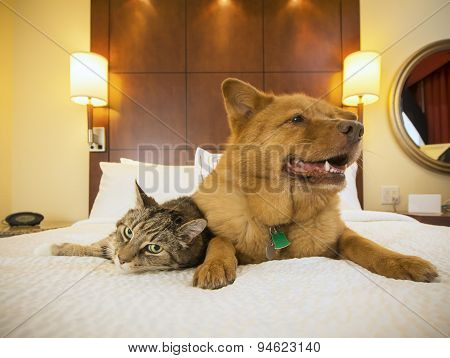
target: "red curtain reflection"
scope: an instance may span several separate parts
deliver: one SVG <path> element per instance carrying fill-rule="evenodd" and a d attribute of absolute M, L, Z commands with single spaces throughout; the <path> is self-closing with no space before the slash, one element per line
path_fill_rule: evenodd
<path fill-rule="evenodd" d="M 450 79 L 450 63 L 448 63 L 423 78 L 424 100 L 424 109 L 427 120 L 428 132 L 428 144 L 445 143 L 449 143 L 450 141 L 449 111 L 450 95 L 449 87 Z"/>

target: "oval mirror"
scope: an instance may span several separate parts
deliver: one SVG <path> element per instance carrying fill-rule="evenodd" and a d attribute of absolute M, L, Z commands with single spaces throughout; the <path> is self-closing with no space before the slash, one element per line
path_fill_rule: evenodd
<path fill-rule="evenodd" d="M 417 162 L 427 168 L 450 173 L 450 119 L 449 115 L 450 95 L 450 40 L 443 40 L 431 44 L 420 50 L 408 59 L 397 75 L 391 93 L 391 119 L 396 136 L 403 149 Z"/>

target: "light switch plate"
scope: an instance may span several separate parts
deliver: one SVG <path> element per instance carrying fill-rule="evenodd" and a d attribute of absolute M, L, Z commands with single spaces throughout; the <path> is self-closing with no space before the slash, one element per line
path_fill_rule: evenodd
<path fill-rule="evenodd" d="M 91 144 L 89 148 L 90 153 L 91 152 L 105 152 L 106 150 L 106 141 L 105 128 L 103 127 L 93 127 L 92 129 L 93 135 L 93 139 L 94 143 Z"/>
<path fill-rule="evenodd" d="M 382 186 L 381 189 L 381 204 L 383 205 L 387 205 L 398 204 L 400 195 L 399 192 L 399 186 Z"/>

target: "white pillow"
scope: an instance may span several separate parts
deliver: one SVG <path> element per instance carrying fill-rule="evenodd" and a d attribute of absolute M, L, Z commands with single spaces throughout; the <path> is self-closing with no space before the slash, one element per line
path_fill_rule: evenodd
<path fill-rule="evenodd" d="M 173 195 L 183 196 L 186 195 L 192 195 L 198 187 L 198 182 L 195 175 L 195 170 L 194 166 L 184 166 L 166 165 L 140 162 L 126 158 L 119 158 L 122 164 L 138 166 L 140 171 L 138 182 L 147 194 L 153 197 L 159 204 L 169 200 L 173 199 Z M 169 195 L 170 199 L 166 199 L 167 195 Z"/>
<path fill-rule="evenodd" d="M 134 191 L 134 181 L 137 176 L 137 170 L 135 166 L 126 165 L 118 163 L 101 162 L 100 167 L 102 171 L 102 176 L 100 181 L 99 190 L 94 202 L 89 218 L 109 218 L 117 220 L 123 216 L 130 208 L 134 207 L 136 200 L 136 195 Z"/>
<path fill-rule="evenodd" d="M 356 184 L 356 178 L 358 167 L 356 162 L 349 167 L 345 170 L 346 186 L 339 194 L 341 200 L 340 203 L 340 210 L 362 210 L 361 205 L 358 198 L 358 194 Z"/>
<path fill-rule="evenodd" d="M 216 153 L 211 153 L 199 147 L 198 147 L 195 154 L 194 165 L 195 178 L 199 184 L 213 171 L 217 164 L 222 154 Z"/>
<path fill-rule="evenodd" d="M 121 218 L 129 209 L 135 207 L 136 197 L 134 183 L 135 179 L 146 193 L 154 198 L 158 203 L 162 203 L 180 196 L 191 195 L 196 189 L 196 183 L 194 179 L 194 168 L 191 166 L 168 166 L 152 164 L 147 164 L 135 162 L 137 164 L 129 164 L 101 162 L 100 166 L 103 174 L 100 182 L 99 191 L 95 200 L 90 216 L 90 218 L 105 218 L 117 220 Z"/>
<path fill-rule="evenodd" d="M 358 200 L 356 184 L 357 163 L 354 163 L 345 170 L 346 186 L 339 194 L 341 200 L 340 205 L 340 210 L 362 210 L 359 200 Z M 200 184 L 209 173 L 213 171 L 219 160 L 222 154 L 213 154 L 199 147 L 196 151 L 195 156 L 195 176 Z"/>

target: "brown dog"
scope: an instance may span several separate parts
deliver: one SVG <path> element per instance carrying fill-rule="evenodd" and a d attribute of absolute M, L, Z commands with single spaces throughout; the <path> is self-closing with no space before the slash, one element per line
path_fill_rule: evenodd
<path fill-rule="evenodd" d="M 237 264 L 259 263 L 271 259 L 283 259 L 316 256 L 348 259 L 375 273 L 391 278 L 430 282 L 437 276 L 435 268 L 428 262 L 418 257 L 403 255 L 389 250 L 362 237 L 345 226 L 340 217 L 338 192 L 345 187 L 344 168 L 357 160 L 360 154 L 363 128 L 354 114 L 301 94 L 277 96 L 263 93 L 248 84 L 236 79 L 226 79 L 221 86 L 232 133 L 226 151 L 215 169 L 204 181 L 193 199 L 207 216 L 208 224 L 215 236 L 210 242 L 204 263 L 197 268 L 194 277 L 194 285 L 202 288 L 217 289 L 235 281 Z M 277 249 L 273 246 L 284 246 L 283 233 L 290 243 L 286 248 Z"/>

